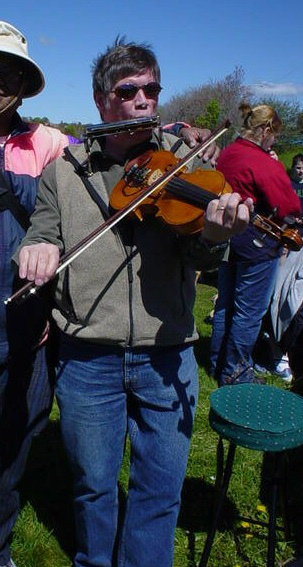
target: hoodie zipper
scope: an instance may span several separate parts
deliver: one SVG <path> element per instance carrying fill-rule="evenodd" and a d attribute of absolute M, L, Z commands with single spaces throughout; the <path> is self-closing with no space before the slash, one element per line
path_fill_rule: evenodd
<path fill-rule="evenodd" d="M 129 289 L 129 315 L 130 331 L 127 343 L 127 347 L 131 347 L 133 342 L 133 268 L 132 257 L 131 255 L 132 249 L 130 249 L 130 253 L 128 257 L 127 268 L 128 279 Z"/>

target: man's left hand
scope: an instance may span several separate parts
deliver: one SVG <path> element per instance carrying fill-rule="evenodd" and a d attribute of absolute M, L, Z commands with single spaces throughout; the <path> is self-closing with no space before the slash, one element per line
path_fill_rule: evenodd
<path fill-rule="evenodd" d="M 207 129 L 203 129 L 195 127 L 185 127 L 180 129 L 179 135 L 190 148 L 193 148 L 197 145 L 202 143 L 211 135 L 211 131 Z M 212 166 L 215 167 L 220 152 L 220 148 L 213 142 L 205 150 L 198 154 L 199 157 L 203 159 L 204 163 L 209 161 Z"/>
<path fill-rule="evenodd" d="M 250 213 L 254 211 L 253 201 L 251 198 L 247 198 L 243 203 L 241 196 L 237 193 L 229 193 L 221 196 L 220 199 L 214 199 L 208 204 L 205 215 L 205 223 L 203 231 L 204 238 L 214 243 L 214 244 L 227 241 L 234 235 L 243 232 L 247 226 L 250 220 Z"/>

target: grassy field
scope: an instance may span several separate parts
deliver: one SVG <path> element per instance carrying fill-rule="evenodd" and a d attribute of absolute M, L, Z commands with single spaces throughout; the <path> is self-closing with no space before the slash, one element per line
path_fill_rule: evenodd
<path fill-rule="evenodd" d="M 22 508 L 14 533 L 12 545 L 13 558 L 19 567 L 70 567 L 74 548 L 74 536 L 71 487 L 70 479 L 60 439 L 57 408 L 54 404 L 50 425 L 35 441 L 21 488 Z M 211 298 L 216 291 L 214 287 L 199 284 L 195 311 L 200 338 L 196 346 L 196 354 L 199 366 L 200 382 L 200 395 L 186 478 L 184 484 L 181 510 L 176 535 L 174 567 L 193 567 L 198 564 L 209 524 L 214 486 L 217 436 L 208 425 L 209 395 L 217 386 L 208 374 L 209 342 L 211 327 L 205 320 L 212 307 Z M 217 535 L 208 567 L 264 567 L 266 560 L 266 529 L 251 522 L 250 518 L 263 521 L 267 519 L 266 504 L 267 491 L 263 455 L 258 452 L 240 448 L 236 452 L 234 471 L 220 529 Z M 281 566 L 285 560 L 293 556 L 293 542 L 286 542 L 282 532 L 278 532 L 277 555 L 277 565 Z M 121 476 L 121 500 L 125 494 L 128 474 L 126 457 Z M 276 382 L 277 386 L 285 387 L 281 382 Z"/>

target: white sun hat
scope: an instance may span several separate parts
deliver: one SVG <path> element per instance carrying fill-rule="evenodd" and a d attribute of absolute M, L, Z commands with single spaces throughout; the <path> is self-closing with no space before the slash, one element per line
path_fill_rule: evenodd
<path fill-rule="evenodd" d="M 34 96 L 44 89 L 45 82 L 43 74 L 39 67 L 28 55 L 27 41 L 24 35 L 17 29 L 9 23 L 4 21 L 0 21 L 0 57 L 1 53 L 10 55 L 17 59 L 21 60 L 26 73 L 26 85 L 25 90 L 22 96 L 25 98 Z"/>

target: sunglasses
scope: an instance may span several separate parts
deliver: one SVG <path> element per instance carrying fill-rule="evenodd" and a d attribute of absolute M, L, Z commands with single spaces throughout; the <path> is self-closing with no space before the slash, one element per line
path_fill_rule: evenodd
<path fill-rule="evenodd" d="M 112 91 L 116 96 L 122 100 L 132 100 L 136 95 L 141 88 L 147 98 L 156 98 L 159 94 L 162 89 L 161 85 L 156 82 L 151 82 L 144 85 L 138 86 L 134 84 L 128 83 L 123 84 L 118 86 Z"/>

